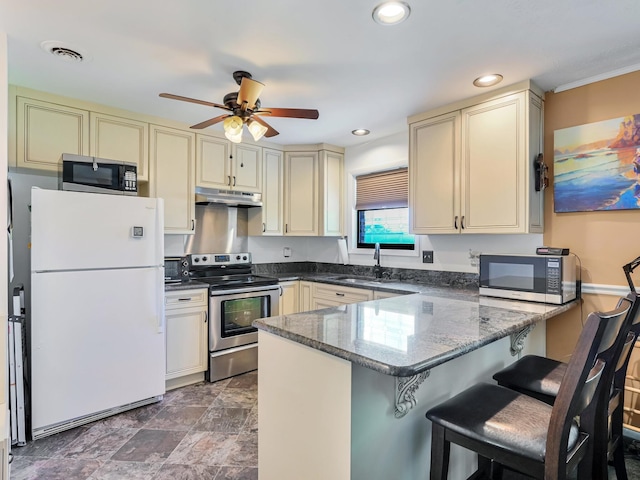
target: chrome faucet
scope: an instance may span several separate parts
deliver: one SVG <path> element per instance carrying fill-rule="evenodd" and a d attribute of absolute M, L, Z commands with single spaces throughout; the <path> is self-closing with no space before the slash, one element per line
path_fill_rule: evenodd
<path fill-rule="evenodd" d="M 380 264 L 380 259 L 381 255 L 380 250 L 380 244 L 376 242 L 374 248 L 374 255 L 373 257 L 375 261 L 376 259 L 376 264 L 373 269 L 375 277 L 379 279 L 382 278 L 382 268 Z"/>

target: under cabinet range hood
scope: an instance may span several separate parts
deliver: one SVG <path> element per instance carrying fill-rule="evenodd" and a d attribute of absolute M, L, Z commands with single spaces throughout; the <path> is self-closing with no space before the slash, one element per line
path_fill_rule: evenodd
<path fill-rule="evenodd" d="M 261 195 L 260 193 L 247 192 L 199 187 L 195 187 L 195 202 L 197 205 L 220 204 L 224 204 L 229 206 L 254 207 L 262 206 Z"/>

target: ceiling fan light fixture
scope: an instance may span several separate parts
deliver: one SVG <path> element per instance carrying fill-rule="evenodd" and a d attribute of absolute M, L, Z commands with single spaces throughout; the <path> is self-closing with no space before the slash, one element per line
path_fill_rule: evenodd
<path fill-rule="evenodd" d="M 235 115 L 225 119 L 223 123 L 223 128 L 226 134 L 233 136 L 241 136 L 242 132 L 243 124 L 243 120 L 239 116 Z"/>
<path fill-rule="evenodd" d="M 242 130 L 237 134 L 233 134 L 226 131 L 225 132 L 225 137 L 233 143 L 241 143 L 242 139 Z"/>
<path fill-rule="evenodd" d="M 388 1 L 376 6 L 372 14 L 374 21 L 382 25 L 395 25 L 402 22 L 408 18 L 411 11 L 410 7 L 407 3 L 399 1 Z"/>
<path fill-rule="evenodd" d="M 475 79 L 472 83 L 477 87 L 487 87 L 495 85 L 499 83 L 503 80 L 503 76 L 500 74 L 487 74 L 489 75 L 484 75 Z"/>
<path fill-rule="evenodd" d="M 247 128 L 253 137 L 256 142 L 260 140 L 264 135 L 267 132 L 268 128 L 257 121 L 250 119 L 247 124 Z"/>

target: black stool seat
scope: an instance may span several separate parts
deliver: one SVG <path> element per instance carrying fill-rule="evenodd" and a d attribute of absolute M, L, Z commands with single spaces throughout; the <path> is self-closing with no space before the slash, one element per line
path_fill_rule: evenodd
<path fill-rule="evenodd" d="M 531 395 L 549 404 L 553 404 L 558 392 L 561 383 L 567 368 L 567 364 L 549 358 L 533 355 L 528 355 L 493 375 L 493 377 L 500 385 Z"/>
<path fill-rule="evenodd" d="M 468 438 L 514 454 L 526 457 L 538 462 L 544 462 L 545 458 L 547 439 L 552 407 L 531 397 L 497 385 L 483 383 L 479 383 L 428 411 L 427 418 L 443 426 L 453 432 Z M 571 451 L 576 445 L 580 434 L 577 423 L 573 420 L 570 427 L 567 450 Z"/>

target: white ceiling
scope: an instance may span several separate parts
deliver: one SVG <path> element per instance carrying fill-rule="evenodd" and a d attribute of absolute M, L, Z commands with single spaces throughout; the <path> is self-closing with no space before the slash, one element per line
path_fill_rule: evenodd
<path fill-rule="evenodd" d="M 222 104 L 223 95 L 238 89 L 231 72 L 244 69 L 266 85 L 260 99 L 265 107 L 318 108 L 319 120 L 269 118 L 269 123 L 281 133 L 270 140 L 283 144 L 330 143 L 347 147 L 404 130 L 407 116 L 484 92 L 470 84 L 475 77 L 488 73 L 504 74 L 503 86 L 531 78 L 546 91 L 568 83 L 620 69 L 640 69 L 640 0 L 409 0 L 412 12 L 408 20 L 397 26 L 382 26 L 372 21 L 371 12 L 381 0 L 71 0 L 1 0 L 0 5 L 0 30 L 8 34 L 10 83 L 194 124 L 225 112 L 219 109 L 157 97 L 162 91 Z M 77 64 L 63 61 L 41 50 L 40 43 L 49 40 L 61 41 L 90 55 L 90 61 Z M 356 128 L 368 128 L 372 133 L 367 137 L 354 137 L 349 133 Z M 221 131 L 221 124 L 209 128 Z"/>

